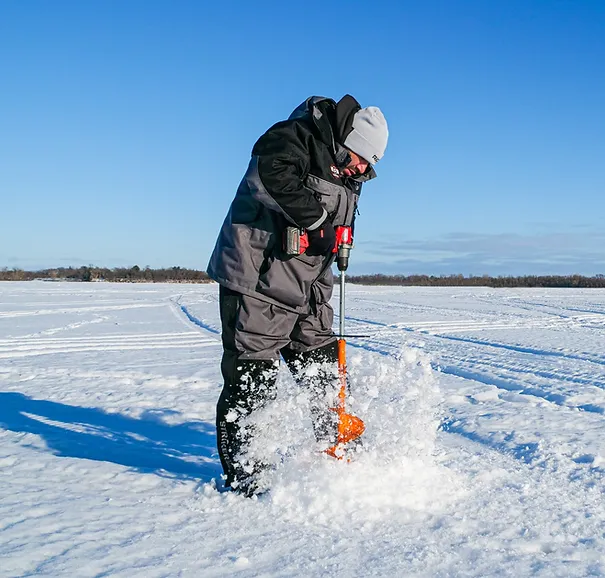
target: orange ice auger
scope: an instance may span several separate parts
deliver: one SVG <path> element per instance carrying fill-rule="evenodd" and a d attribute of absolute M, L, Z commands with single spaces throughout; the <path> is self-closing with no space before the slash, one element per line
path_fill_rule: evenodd
<path fill-rule="evenodd" d="M 333 252 L 337 253 L 337 266 L 340 272 L 340 321 L 338 345 L 338 377 L 340 387 L 337 400 L 337 406 L 331 409 L 338 414 L 338 431 L 336 444 L 326 450 L 327 454 L 337 459 L 342 459 L 345 455 L 345 444 L 355 440 L 361 436 L 365 429 L 365 423 L 358 417 L 345 412 L 345 401 L 347 389 L 346 346 L 344 326 L 345 318 L 345 272 L 348 267 L 349 254 L 352 247 L 352 238 L 351 227 L 339 226 L 336 229 L 336 242 Z"/>

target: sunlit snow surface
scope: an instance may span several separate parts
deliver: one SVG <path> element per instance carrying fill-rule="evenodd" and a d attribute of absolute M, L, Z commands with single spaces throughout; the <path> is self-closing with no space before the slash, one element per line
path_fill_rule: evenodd
<path fill-rule="evenodd" d="M 304 395 L 282 367 L 277 401 L 265 410 L 259 443 L 276 458 L 269 494 L 248 500 L 223 490 L 215 447 L 214 409 L 220 390 L 220 335 L 216 285 L 152 285 L 32 282 L 0 284 L 0 576 L 176 576 L 209 577 L 238 576 L 403 576 L 600 576 L 605 572 L 605 290 L 495 290 L 484 288 L 411 288 L 347 287 L 347 333 L 366 336 L 349 339 L 347 351 L 351 381 L 349 409 L 367 422 L 363 449 L 351 463 L 338 462 L 316 451 Z"/>

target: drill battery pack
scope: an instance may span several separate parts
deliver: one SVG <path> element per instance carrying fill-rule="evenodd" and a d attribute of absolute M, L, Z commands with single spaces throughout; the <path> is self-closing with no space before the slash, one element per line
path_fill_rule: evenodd
<path fill-rule="evenodd" d="M 287 255 L 294 256 L 303 254 L 309 246 L 306 230 L 291 226 L 290 226 L 284 230 L 283 247 L 284 251 Z"/>

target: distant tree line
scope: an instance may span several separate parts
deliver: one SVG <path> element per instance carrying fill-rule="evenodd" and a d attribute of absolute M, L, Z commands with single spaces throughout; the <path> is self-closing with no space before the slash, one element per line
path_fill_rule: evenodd
<path fill-rule="evenodd" d="M 95 281 L 120 282 L 193 282 L 202 283 L 210 281 L 208 275 L 203 271 L 178 267 L 159 269 L 153 269 L 146 267 L 142 269 L 138 265 L 128 268 L 115 268 L 111 269 L 91 266 L 46 269 L 38 271 L 25 271 L 21 269 L 10 269 L 6 268 L 0 269 L 0 280 L 9 281 L 19 281 L 39 279 L 50 280 L 82 281 L 86 282 Z"/>
<path fill-rule="evenodd" d="M 579 275 L 560 276 L 552 275 L 499 276 L 495 277 L 485 275 L 481 276 L 447 275 L 436 276 L 422 275 L 392 275 L 375 274 L 371 275 L 349 276 L 348 282 L 365 285 L 408 286 L 480 286 L 498 288 L 538 287 L 543 288 L 605 288 L 605 275 L 601 274 L 590 277 Z"/>
<path fill-rule="evenodd" d="M 481 276 L 447 275 L 434 276 L 430 275 L 395 275 L 373 274 L 371 275 L 347 276 L 348 282 L 366 285 L 397 286 L 468 286 L 502 288 L 536 287 L 547 288 L 605 288 L 605 275 L 599 274 L 591 277 L 579 275 L 560 276 L 552 275 L 500 276 L 494 277 L 486 275 Z M 0 281 L 21 281 L 39 279 L 76 281 L 139 282 L 172 282 L 205 283 L 211 281 L 206 272 L 197 270 L 178 267 L 159 269 L 141 268 L 136 265 L 129 268 L 104 268 L 92 266 L 47 269 L 38 271 L 27 271 L 20 269 L 0 268 Z"/>

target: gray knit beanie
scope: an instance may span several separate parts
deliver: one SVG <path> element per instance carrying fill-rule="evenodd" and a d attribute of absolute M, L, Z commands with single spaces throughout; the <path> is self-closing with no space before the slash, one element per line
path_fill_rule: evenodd
<path fill-rule="evenodd" d="M 373 165 L 377 163 L 383 156 L 387 145 L 388 137 L 388 127 L 384 116 L 378 107 L 370 106 L 359 110 L 355 113 L 352 124 L 353 128 L 344 141 L 344 146 L 362 157 Z"/>

